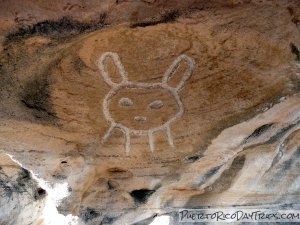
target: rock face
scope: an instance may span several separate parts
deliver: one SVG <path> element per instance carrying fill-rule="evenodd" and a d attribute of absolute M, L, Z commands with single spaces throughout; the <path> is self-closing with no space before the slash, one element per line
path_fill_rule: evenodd
<path fill-rule="evenodd" d="M 24 168 L 14 165 L 13 172 L 0 173 L 1 206 L 19 204 L 18 211 L 10 207 L 0 208 L 0 223 L 7 224 L 12 216 L 21 214 L 12 224 L 32 224 L 51 224 L 40 212 L 45 203 L 42 197 L 35 197 L 36 191 L 47 192 L 31 179 L 30 171 L 52 187 L 59 184 L 65 184 L 69 195 L 56 204 L 58 212 L 65 215 L 71 214 L 78 217 L 78 224 L 148 224 L 159 214 L 169 213 L 173 217 L 172 223 L 177 224 L 177 208 L 188 208 L 242 206 L 249 207 L 299 208 L 300 110 L 300 32 L 299 28 L 300 14 L 299 1 L 213 1 L 139 1 L 87 1 L 83 3 L 55 1 L 50 5 L 43 1 L 16 1 L 3 1 L 1 10 L 10 9 L 17 12 L 19 7 L 25 6 L 17 15 L 18 21 L 6 13 L 1 13 L 2 35 L 0 78 L 0 149 L 15 158 Z M 27 191 L 14 193 L 15 198 L 7 197 L 6 184 Z M 24 15 L 36 15 L 22 24 L 18 23 Z M 26 172 L 29 181 L 22 186 L 19 181 Z M 27 205 L 33 213 L 29 219 L 26 207 L 21 212 L 22 204 Z M 11 167 L 2 159 L 0 165 L 5 170 Z"/>
<path fill-rule="evenodd" d="M 5 224 L 9 225 L 18 224 L 24 224 L 23 221 L 30 223 L 35 223 L 40 216 L 42 216 L 42 212 L 44 207 L 45 199 L 47 192 L 42 188 L 41 188 L 33 178 L 29 171 L 21 167 L 11 160 L 12 159 L 1 151 L 0 154 L 0 160 L 1 164 L 0 171 L 0 212 L 0 224 Z"/>

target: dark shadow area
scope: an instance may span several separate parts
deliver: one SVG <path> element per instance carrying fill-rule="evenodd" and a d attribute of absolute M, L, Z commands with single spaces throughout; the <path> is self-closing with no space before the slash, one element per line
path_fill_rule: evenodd
<path fill-rule="evenodd" d="M 130 193 L 130 194 L 134 199 L 136 203 L 146 203 L 147 199 L 156 191 L 154 190 L 145 189 L 141 189 L 139 190 L 135 190 L 131 192 Z"/>

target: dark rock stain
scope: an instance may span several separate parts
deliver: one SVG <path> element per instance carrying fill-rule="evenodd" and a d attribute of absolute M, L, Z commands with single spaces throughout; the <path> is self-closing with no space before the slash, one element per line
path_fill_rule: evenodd
<path fill-rule="evenodd" d="M 0 192 L 2 198 L 6 197 L 6 198 L 10 199 L 13 193 L 12 187 L 11 187 L 9 178 L 8 177 L 6 174 L 1 172 L 0 175 L 0 191 L 2 188 L 3 192 L 2 190 L 3 193 Z"/>
<path fill-rule="evenodd" d="M 82 61 L 80 57 L 76 57 L 72 63 L 76 72 L 79 74 L 80 74 L 82 69 L 84 68 L 88 68 L 87 67 L 83 61 Z"/>
<path fill-rule="evenodd" d="M 294 127 L 298 125 L 300 122 L 299 120 L 297 123 L 291 124 L 286 127 L 285 127 L 278 132 L 274 135 L 271 137 L 270 138 L 265 144 L 271 144 L 278 140 L 282 137 L 290 130 Z"/>
<path fill-rule="evenodd" d="M 285 153 L 285 143 L 286 145 L 285 141 L 283 145 L 282 143 L 279 147 L 278 153 L 277 153 L 272 162 L 271 166 L 267 171 L 267 172 L 273 168 L 280 160 Z"/>
<path fill-rule="evenodd" d="M 30 111 L 31 115 L 37 122 L 56 123 L 58 119 L 57 120 L 56 114 L 53 108 L 51 98 L 51 86 L 50 77 L 52 73 L 54 68 L 60 63 L 62 57 L 58 57 L 38 71 L 34 77 L 34 78 L 28 81 L 25 84 L 19 96 L 21 104 L 26 107 Z"/>
<path fill-rule="evenodd" d="M 52 176 L 52 177 L 58 180 L 64 180 L 68 178 L 66 177 L 68 176 L 59 174 L 55 174 L 53 175 Z"/>
<path fill-rule="evenodd" d="M 131 192 L 130 193 L 131 197 L 132 196 L 136 203 L 146 203 L 146 202 L 151 195 L 155 192 L 155 190 L 143 189 L 138 189 L 140 190 L 135 190 Z"/>
<path fill-rule="evenodd" d="M 201 178 L 200 182 L 199 182 L 198 186 L 200 186 L 205 183 L 205 182 L 219 171 L 219 169 L 224 165 L 220 165 L 212 168 L 204 174 Z"/>
<path fill-rule="evenodd" d="M 149 21 L 135 23 L 131 25 L 130 24 L 130 28 L 142 27 L 153 26 L 164 23 L 168 23 L 176 21 L 176 20 L 180 15 L 179 11 L 175 10 L 176 11 L 171 11 L 164 14 L 163 14 L 159 20 Z"/>
<path fill-rule="evenodd" d="M 245 137 L 245 142 L 246 142 L 251 139 L 256 138 L 260 136 L 271 128 L 273 124 L 265 124 L 256 129 L 255 130 L 253 133 L 246 138 Z"/>
<path fill-rule="evenodd" d="M 105 216 L 101 222 L 100 225 L 102 225 L 113 224 L 113 223 L 116 219 L 117 218 Z"/>
<path fill-rule="evenodd" d="M 294 160 L 295 159 L 291 158 L 288 160 L 283 162 L 281 166 L 281 170 L 282 174 L 283 174 L 290 170 L 292 166 L 292 164 Z"/>
<path fill-rule="evenodd" d="M 300 121 L 296 121 L 298 122 L 291 124 L 286 127 L 285 127 L 280 130 L 275 134 L 268 139 L 267 141 L 260 143 L 252 145 L 249 146 L 243 149 L 244 150 L 245 150 L 259 146 L 271 144 L 275 143 L 277 141 L 285 135 L 286 133 L 299 124 L 300 124 Z"/>
<path fill-rule="evenodd" d="M 299 162 L 300 154 L 300 147 L 298 147 L 296 151 L 291 155 L 289 159 L 279 164 L 278 162 L 276 165 L 276 173 L 272 176 L 270 180 L 266 185 L 267 189 L 269 187 L 273 187 L 275 183 L 275 185 L 276 185 L 281 182 L 285 182 L 283 180 L 283 178 L 288 176 L 287 174 L 291 172 L 292 171 L 297 171 L 297 168 L 298 170 L 300 166 Z"/>
<path fill-rule="evenodd" d="M 50 97 L 50 86 L 47 78 L 44 78 L 40 77 L 28 82 L 25 86 L 24 91 L 21 97 L 21 101 L 24 105 L 25 106 L 32 111 L 32 113 L 35 118 L 44 120 L 49 121 L 53 120 L 56 118 L 55 113 L 52 108 L 51 106 Z"/>
<path fill-rule="evenodd" d="M 204 156 L 201 154 L 197 155 L 194 155 L 185 157 L 185 159 L 184 160 L 188 163 L 192 163 L 197 161 Z"/>
<path fill-rule="evenodd" d="M 300 61 L 300 52 L 296 45 L 294 43 L 290 43 L 291 52 L 296 56 L 296 60 L 299 61 Z"/>
<path fill-rule="evenodd" d="M 12 188 L 13 192 L 22 193 L 26 192 L 29 193 L 27 189 L 31 189 L 33 190 L 35 189 L 32 183 L 32 180 L 31 175 L 27 169 L 22 168 L 17 177 L 16 182 L 12 182 Z"/>
<path fill-rule="evenodd" d="M 0 193 L 2 192 L 1 197 L 6 198 L 9 200 L 15 196 L 20 196 L 24 194 L 28 195 L 32 200 L 32 201 L 36 201 L 41 199 L 45 197 L 46 195 L 46 191 L 40 187 L 38 187 L 36 182 L 33 180 L 31 175 L 29 171 L 23 168 L 22 167 L 20 171 L 16 176 L 11 177 L 7 176 L 4 172 L 0 171 Z M 1 191 L 2 188 L 3 191 Z"/>
<path fill-rule="evenodd" d="M 112 180 L 108 180 L 107 184 L 108 190 L 112 191 L 116 190 L 119 186 L 119 185 L 116 181 Z"/>
<path fill-rule="evenodd" d="M 115 167 L 113 168 L 111 168 L 107 169 L 108 175 L 108 176 L 112 177 L 116 179 L 125 179 L 133 176 L 131 172 L 127 170 L 121 168 Z"/>
<path fill-rule="evenodd" d="M 295 10 L 291 7 L 287 7 L 287 8 L 289 12 L 292 17 L 292 22 L 296 25 L 298 25 L 300 21 L 300 20 L 296 15 Z"/>
<path fill-rule="evenodd" d="M 205 191 L 203 194 L 192 196 L 186 204 L 185 207 L 198 207 L 200 203 L 201 204 L 206 203 L 208 204 L 214 199 L 216 194 L 227 190 L 231 185 L 234 179 L 242 168 L 243 168 L 245 161 L 245 157 L 244 155 L 242 156 L 237 156 L 233 161 L 229 168 L 223 171 L 223 172 L 220 176 L 213 184 L 209 186 L 204 189 Z M 217 167 L 216 167 L 211 170 L 210 174 L 214 174 L 219 170 L 221 166 Z"/>
<path fill-rule="evenodd" d="M 115 167 L 113 168 L 109 168 L 107 171 L 111 173 L 122 173 L 127 172 L 127 171 L 121 168 Z"/>
<path fill-rule="evenodd" d="M 6 36 L 5 43 L 23 38 L 37 35 L 41 35 L 60 36 L 60 37 L 65 36 L 75 35 L 80 33 L 93 31 L 97 29 L 101 28 L 105 26 L 106 14 L 102 13 L 94 22 L 88 23 L 83 23 L 73 20 L 68 17 L 64 17 L 59 20 L 55 21 L 51 20 L 46 20 L 35 24 L 29 27 L 25 28 L 21 28 L 14 32 L 10 33 Z"/>
<path fill-rule="evenodd" d="M 87 222 L 92 220 L 100 216 L 101 215 L 100 212 L 99 212 L 92 208 L 87 207 L 83 212 L 82 211 L 80 217 L 82 218 L 84 222 Z"/>
<path fill-rule="evenodd" d="M 46 191 L 45 190 L 41 188 L 37 188 L 34 194 L 34 199 L 37 200 L 44 198 L 46 195 Z"/>
<path fill-rule="evenodd" d="M 243 168 L 245 161 L 245 156 L 239 156 L 237 157 L 236 157 L 230 167 L 224 171 L 218 179 L 210 186 L 206 188 L 205 187 L 205 191 L 214 192 L 221 192 L 227 190 L 231 185 L 234 179 L 237 175 L 239 171 Z"/>
<path fill-rule="evenodd" d="M 290 159 L 282 163 L 281 167 L 281 171 L 284 172 L 291 170 L 293 163 L 295 163 L 299 162 L 300 154 L 300 147 L 298 147 L 296 151 L 293 154 Z"/>
<path fill-rule="evenodd" d="M 26 183 L 31 179 L 31 175 L 28 170 L 27 170 L 23 168 L 22 168 L 20 173 L 19 174 L 18 178 L 16 180 L 19 186 L 25 186 Z"/>
<path fill-rule="evenodd" d="M 299 130 L 296 130 L 290 134 L 279 147 L 278 150 L 278 152 L 274 158 L 272 162 L 271 166 L 268 170 L 267 172 L 269 171 L 279 163 L 281 159 L 286 153 L 287 147 L 289 143 L 295 136 Z M 295 156 L 299 157 L 298 155 Z"/>

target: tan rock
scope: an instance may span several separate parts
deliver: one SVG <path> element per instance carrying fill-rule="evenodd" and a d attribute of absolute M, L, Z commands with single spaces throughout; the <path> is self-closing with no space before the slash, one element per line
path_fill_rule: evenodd
<path fill-rule="evenodd" d="M 63 28 L 64 35 L 49 27 L 46 33 L 41 32 L 12 36 L 3 43 L 1 54 L 0 123 L 0 148 L 10 154 L 26 168 L 51 185 L 68 185 L 68 195 L 58 207 L 60 213 L 78 215 L 84 224 L 97 224 L 109 221 L 114 224 L 131 224 L 151 218 L 155 213 L 174 212 L 178 208 L 212 206 L 233 206 L 297 204 L 299 197 L 299 93 L 300 73 L 299 54 L 300 39 L 299 30 L 286 6 L 297 8 L 298 4 L 281 0 L 274 4 L 243 1 L 202 3 L 185 3 L 180 7 L 186 11 L 185 4 L 194 11 L 181 15 L 176 22 L 165 23 L 164 17 L 154 17 L 141 22 L 141 18 L 156 15 L 163 6 L 173 10 L 178 8 L 181 1 L 163 2 L 159 7 L 159 1 L 144 2 L 118 1 L 117 5 L 108 0 L 100 4 L 92 1 L 72 3 L 56 2 L 46 5 L 44 1 L 33 2 L 32 12 L 50 12 L 38 18 L 56 18 L 70 13 L 76 18 L 87 12 L 87 5 L 92 9 L 85 17 L 95 18 L 93 13 L 100 9 L 113 9 L 107 17 L 116 23 L 133 20 L 136 24 L 121 24 L 83 33 L 76 29 Z M 149 13 L 142 16 L 130 17 L 132 11 L 142 12 L 149 9 Z"/>

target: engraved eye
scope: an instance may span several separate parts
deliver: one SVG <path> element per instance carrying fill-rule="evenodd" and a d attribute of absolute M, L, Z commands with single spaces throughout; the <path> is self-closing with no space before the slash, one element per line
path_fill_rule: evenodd
<path fill-rule="evenodd" d="M 151 109 L 159 109 L 163 107 L 163 102 L 160 100 L 155 100 L 157 101 L 153 101 L 153 102 L 149 104 L 148 108 Z"/>
<path fill-rule="evenodd" d="M 128 107 L 133 105 L 133 101 L 131 99 L 127 98 L 121 98 L 119 101 L 119 105 Z"/>

